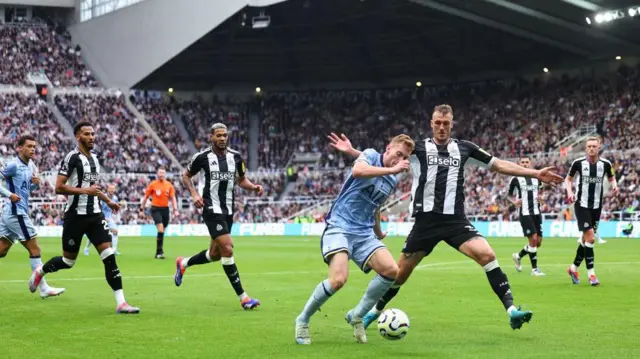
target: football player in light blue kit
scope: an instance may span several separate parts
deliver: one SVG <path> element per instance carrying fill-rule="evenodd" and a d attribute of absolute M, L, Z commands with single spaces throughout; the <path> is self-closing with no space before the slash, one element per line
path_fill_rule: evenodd
<path fill-rule="evenodd" d="M 366 333 L 361 319 L 375 303 L 390 287 L 394 281 L 398 270 L 396 262 L 384 244 L 380 241 L 386 234 L 381 232 L 379 208 L 394 190 L 398 182 L 396 175 L 409 170 L 410 166 L 408 159 L 416 145 L 408 135 L 399 135 L 392 139 L 383 155 L 372 149 L 367 149 L 358 157 L 337 198 L 326 217 L 327 226 L 321 238 L 321 249 L 324 260 L 329 266 L 329 276 L 316 287 L 301 313 L 295 320 L 295 339 L 298 344 L 311 344 L 309 325 L 310 318 L 330 297 L 343 287 L 347 280 L 349 259 L 353 260 L 363 272 L 368 273 L 372 268 L 377 274 L 370 283 L 359 304 L 345 315 L 345 319 L 353 328 L 356 341 L 360 343 L 367 343 Z M 335 142 L 336 134 L 329 136 Z"/>
<path fill-rule="evenodd" d="M 104 202 L 100 200 L 101 209 L 105 217 L 112 239 L 112 247 L 116 255 L 120 255 L 120 252 L 117 251 L 118 243 L 118 227 L 117 222 L 119 221 L 118 214 L 114 214 L 111 208 Z M 115 203 L 119 203 L 119 200 L 115 193 L 116 189 L 115 184 L 108 184 L 106 194 L 109 199 L 110 199 Z M 84 255 L 87 256 L 89 255 L 89 250 L 92 245 L 90 241 L 88 241 L 84 249 Z"/>
<path fill-rule="evenodd" d="M 36 238 L 37 233 L 29 216 L 29 199 L 31 191 L 38 189 L 40 181 L 37 175 L 37 168 L 32 160 L 35 154 L 37 143 L 35 137 L 26 135 L 19 138 L 17 145 L 18 157 L 6 163 L 4 167 L 0 168 L 0 180 L 7 188 L 0 187 L 0 196 L 10 199 L 4 205 L 3 211 L 0 221 L 0 258 L 5 257 L 13 244 L 19 242 L 28 250 L 30 257 L 31 270 L 42 264 L 40 249 Z M 39 288 L 41 299 L 60 295 L 66 289 L 49 287 L 46 282 L 41 282 Z"/>

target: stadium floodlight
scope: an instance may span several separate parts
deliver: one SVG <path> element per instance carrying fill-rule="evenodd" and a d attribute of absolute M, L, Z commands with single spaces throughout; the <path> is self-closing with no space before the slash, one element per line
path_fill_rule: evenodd
<path fill-rule="evenodd" d="M 417 81 L 416 84 L 417 87 L 421 87 L 422 85 L 421 81 Z"/>
<path fill-rule="evenodd" d="M 623 58 L 620 56 L 616 56 L 615 58 L 616 60 L 620 60 Z"/>
<path fill-rule="evenodd" d="M 591 22 L 591 19 L 588 17 L 585 18 L 585 19 L 588 25 L 589 24 L 590 26 Z"/>
<path fill-rule="evenodd" d="M 595 21 L 598 23 L 602 23 L 604 20 L 604 15 L 602 14 L 597 14 L 595 17 Z"/>
<path fill-rule="evenodd" d="M 544 69 L 543 67 L 543 71 L 546 73 L 550 72 L 549 71 L 549 69 L 545 67 Z"/>
<path fill-rule="evenodd" d="M 629 8 L 628 11 L 629 16 L 632 17 L 633 17 L 638 14 L 638 9 L 634 8 Z"/>

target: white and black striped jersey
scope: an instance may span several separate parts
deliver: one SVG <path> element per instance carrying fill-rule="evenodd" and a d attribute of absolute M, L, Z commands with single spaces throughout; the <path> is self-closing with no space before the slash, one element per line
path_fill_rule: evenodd
<path fill-rule="evenodd" d="M 91 152 L 89 157 L 84 154 L 77 148 L 67 154 L 62 161 L 57 175 L 68 177 L 67 184 L 73 187 L 80 188 L 88 188 L 92 185 L 98 184 L 100 177 L 100 167 L 96 153 Z M 89 195 L 69 195 L 67 202 L 65 212 L 80 215 L 88 215 L 101 213 L 98 197 Z"/>
<path fill-rule="evenodd" d="M 577 189 L 576 201 L 580 207 L 588 209 L 598 209 L 602 207 L 603 185 L 605 175 L 610 179 L 615 176 L 612 164 L 607 159 L 600 158 L 594 163 L 589 162 L 586 157 L 581 157 L 574 161 L 570 169 L 568 176 L 572 177 L 579 176 Z"/>
<path fill-rule="evenodd" d="M 416 148 L 410 159 L 413 175 L 411 208 L 414 216 L 419 213 L 426 213 L 430 212 L 442 214 L 464 216 L 464 165 L 475 163 L 490 168 L 495 158 L 473 143 L 466 141 L 454 139 L 450 139 L 448 143 L 443 145 L 436 144 L 432 137 L 421 141 L 416 141 Z"/>
<path fill-rule="evenodd" d="M 204 210 L 209 213 L 217 214 L 232 215 L 234 212 L 234 189 L 236 180 L 245 176 L 245 165 L 240 153 L 229 148 L 224 155 L 217 155 L 210 147 L 193 155 L 187 167 L 187 171 L 194 176 L 202 171 L 201 179 L 203 182 L 202 195 L 204 203 Z"/>
<path fill-rule="evenodd" d="M 537 178 L 521 177 L 513 177 L 510 182 L 508 193 L 509 196 L 513 196 L 517 194 L 518 197 L 521 201 L 520 216 L 540 215 L 540 205 L 538 201 L 539 190 L 540 190 L 542 183 Z"/>

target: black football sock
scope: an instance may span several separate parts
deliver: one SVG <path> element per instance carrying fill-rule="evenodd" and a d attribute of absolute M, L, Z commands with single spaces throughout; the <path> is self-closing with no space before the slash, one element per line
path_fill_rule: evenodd
<path fill-rule="evenodd" d="M 187 259 L 187 267 L 189 267 L 195 265 L 200 265 L 208 263 L 212 262 L 211 261 L 208 254 L 209 250 L 203 250 L 197 254 Z"/>
<path fill-rule="evenodd" d="M 585 256 L 585 247 L 581 244 L 579 244 L 577 249 L 576 251 L 576 255 L 573 264 L 577 267 L 579 267 L 581 264 Z"/>
<path fill-rule="evenodd" d="M 42 268 L 42 272 L 47 273 L 52 273 L 62 269 L 68 269 L 74 266 L 75 260 L 71 260 L 64 258 L 61 256 L 57 256 L 52 258 L 44 264 Z"/>
<path fill-rule="evenodd" d="M 225 258 L 224 257 L 221 259 L 223 266 L 223 268 L 237 296 L 241 296 L 245 293 L 241 283 L 237 267 L 235 264 L 233 257 Z"/>
<path fill-rule="evenodd" d="M 164 232 L 158 232 L 157 237 L 157 245 L 156 254 L 163 254 L 163 246 Z"/>
<path fill-rule="evenodd" d="M 382 298 L 378 300 L 375 307 L 377 311 L 382 311 L 385 307 L 398 293 L 401 287 L 394 284 L 387 291 L 382 297 Z"/>
<path fill-rule="evenodd" d="M 498 264 L 495 260 L 484 266 L 487 277 L 494 292 L 498 297 L 501 301 L 505 308 L 505 309 L 509 309 L 513 304 L 513 299 L 508 279 L 505 273 L 501 269 Z"/>

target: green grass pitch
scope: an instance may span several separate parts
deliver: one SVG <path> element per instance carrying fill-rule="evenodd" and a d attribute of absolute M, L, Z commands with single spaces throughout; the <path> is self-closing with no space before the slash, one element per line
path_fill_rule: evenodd
<path fill-rule="evenodd" d="M 531 277 L 529 258 L 523 259 L 524 271 L 516 273 L 510 256 L 524 245 L 524 239 L 490 238 L 502 267 L 508 274 L 517 304 L 534 311 L 533 321 L 518 332 L 510 329 L 506 314 L 491 289 L 481 268 L 443 243 L 424 261 L 390 306 L 405 310 L 411 320 L 411 329 L 406 339 L 396 342 L 386 341 L 370 328 L 368 345 L 357 345 L 342 315 L 358 302 L 370 278 L 353 266 L 346 287 L 329 301 L 311 321 L 312 346 L 295 345 L 293 321 L 317 283 L 326 277 L 326 265 L 321 261 L 318 238 L 264 237 L 235 237 L 235 256 L 243 284 L 248 293 L 262 300 L 262 306 L 254 311 L 243 311 L 219 263 L 188 268 L 182 288 L 173 285 L 174 257 L 192 255 L 208 246 L 208 238 L 165 238 L 166 261 L 154 260 L 154 238 L 121 238 L 119 261 L 128 302 L 143 309 L 139 316 L 116 316 L 112 292 L 104 280 L 104 269 L 94 250 L 88 258 L 81 254 L 74 269 L 47 276 L 50 285 L 68 288 L 61 297 L 44 300 L 28 292 L 26 281 L 30 273 L 27 252 L 20 246 L 14 246 L 8 256 L 0 260 L 0 298 L 4 308 L 0 318 L 0 357 L 8 358 L 334 358 L 397 357 L 427 358 L 640 358 L 640 241 L 631 239 L 612 239 L 605 245 L 596 245 L 596 269 L 602 285 L 597 288 L 588 287 L 584 265 L 581 272 L 584 283 L 573 286 L 565 270 L 575 254 L 576 239 L 547 239 L 539 252 L 539 264 L 547 277 Z M 60 239 L 40 239 L 44 260 L 60 253 Z M 399 254 L 403 238 L 391 238 L 386 241 L 395 257 Z"/>

